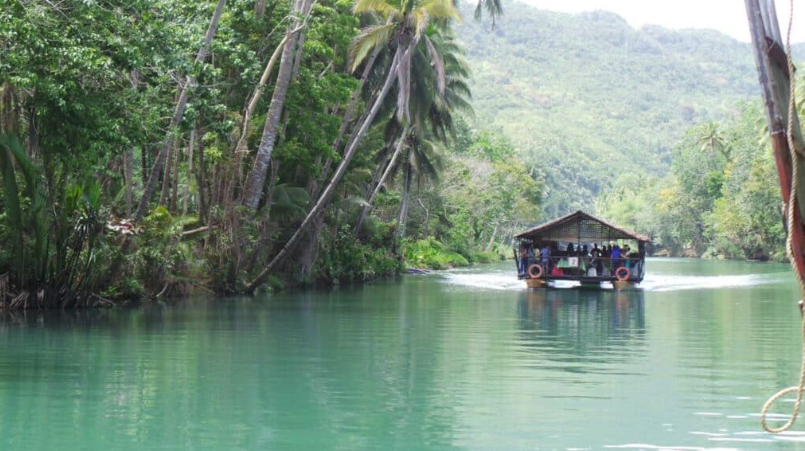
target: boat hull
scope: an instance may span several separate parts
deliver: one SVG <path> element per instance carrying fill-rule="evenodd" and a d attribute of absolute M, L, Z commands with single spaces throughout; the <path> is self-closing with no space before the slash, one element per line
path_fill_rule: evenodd
<path fill-rule="evenodd" d="M 547 282 L 544 280 L 539 279 L 535 279 L 531 278 L 533 279 L 526 279 L 526 283 L 529 288 L 544 288 L 547 286 Z"/>

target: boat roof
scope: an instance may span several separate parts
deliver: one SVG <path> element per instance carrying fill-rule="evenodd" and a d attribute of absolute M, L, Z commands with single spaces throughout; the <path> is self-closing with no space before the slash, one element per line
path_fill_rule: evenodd
<path fill-rule="evenodd" d="M 553 241 L 607 241 L 621 239 L 628 239 L 643 242 L 650 242 L 649 237 L 635 233 L 579 210 L 529 229 L 515 237 L 522 239 L 526 238 Z"/>

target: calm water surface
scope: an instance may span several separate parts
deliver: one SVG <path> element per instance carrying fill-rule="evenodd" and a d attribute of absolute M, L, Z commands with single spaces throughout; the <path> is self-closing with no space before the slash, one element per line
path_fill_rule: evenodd
<path fill-rule="evenodd" d="M 5 317 L 0 320 L 0 450 L 600 450 L 604 449 L 729 450 L 805 450 L 805 433 L 797 432 L 775 437 L 759 431 L 758 411 L 768 395 L 797 381 L 800 353 L 797 288 L 786 265 L 653 259 L 642 291 L 625 293 L 566 290 L 528 291 L 513 278 L 513 264 L 485 266 L 332 291 L 219 301 L 192 299 L 170 307 Z M 781 415 L 792 403 L 777 408 Z"/>

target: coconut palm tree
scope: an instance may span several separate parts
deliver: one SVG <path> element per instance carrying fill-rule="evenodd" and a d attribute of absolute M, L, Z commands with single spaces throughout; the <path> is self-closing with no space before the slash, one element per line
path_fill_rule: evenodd
<path fill-rule="evenodd" d="M 725 159 L 729 161 L 731 157 L 731 149 L 729 141 L 723 130 L 721 130 L 716 122 L 711 122 L 703 126 L 701 135 L 699 137 L 700 148 L 702 151 L 717 152 L 721 154 Z"/>
<path fill-rule="evenodd" d="M 402 240 L 405 236 L 405 229 L 408 213 L 408 206 L 412 184 L 415 180 L 419 185 L 423 180 L 437 181 L 442 167 L 442 157 L 438 149 L 438 145 L 427 138 L 424 132 L 417 128 L 413 128 L 404 140 L 406 150 L 402 160 L 403 181 L 402 198 L 397 223 L 397 239 Z"/>
<path fill-rule="evenodd" d="M 429 31 L 429 42 L 436 54 L 440 55 L 443 64 L 441 73 L 431 70 L 428 55 L 420 49 L 413 61 L 414 81 L 411 88 L 411 96 L 413 104 L 414 118 L 413 124 L 406 126 L 392 122 L 398 131 L 399 137 L 395 144 L 388 146 L 383 150 L 393 148 L 394 152 L 389 160 L 386 155 L 381 155 L 380 161 L 387 161 L 383 174 L 377 182 L 358 218 L 355 230 L 359 233 L 376 197 L 396 167 L 400 156 L 407 148 L 405 144 L 406 139 L 417 127 L 421 132 L 427 129 L 432 136 L 439 141 L 446 144 L 454 132 L 453 121 L 453 113 L 458 110 L 472 115 L 472 109 L 468 100 L 471 95 L 465 79 L 469 76 L 469 71 L 463 57 L 463 52 L 456 42 L 453 34 L 447 30 L 434 28 Z"/>
<path fill-rule="evenodd" d="M 490 17 L 492 22 L 492 26 L 495 27 L 496 19 L 502 15 L 503 13 L 502 3 L 501 0 L 478 0 L 474 13 L 475 20 L 480 20 L 482 17 L 485 10 Z"/>
<path fill-rule="evenodd" d="M 262 197 L 269 166 L 273 152 L 286 97 L 292 77 L 296 46 L 298 41 L 304 37 L 304 30 L 299 29 L 301 23 L 307 24 L 308 17 L 301 17 L 309 14 L 315 2 L 311 0 L 294 0 L 293 5 L 293 18 L 288 26 L 288 32 L 282 42 L 283 48 L 276 82 L 260 142 L 253 164 L 245 183 L 243 198 L 243 205 L 256 209 Z M 249 120 L 248 113 L 243 119 Z M 263 78 L 267 78 L 267 72 Z"/>
<path fill-rule="evenodd" d="M 385 80 L 371 107 L 344 151 L 344 155 L 330 181 L 309 213 L 298 229 L 276 256 L 246 287 L 246 291 L 252 291 L 260 282 L 291 250 L 304 234 L 306 228 L 329 202 L 337 186 L 343 177 L 362 139 L 372 124 L 392 87 L 397 84 L 397 110 L 399 117 L 409 123 L 410 115 L 408 105 L 410 92 L 412 59 L 419 44 L 424 41 L 433 66 L 437 72 L 442 72 L 443 61 L 436 53 L 425 32 L 430 24 L 438 22 L 444 26 L 455 20 L 460 20 L 460 15 L 452 0 L 357 0 L 352 10 L 358 14 L 372 14 L 379 17 L 378 24 L 367 27 L 355 39 L 351 50 L 352 64 L 351 69 L 356 70 L 367 57 L 377 48 L 388 48 L 394 55 L 387 70 Z"/>

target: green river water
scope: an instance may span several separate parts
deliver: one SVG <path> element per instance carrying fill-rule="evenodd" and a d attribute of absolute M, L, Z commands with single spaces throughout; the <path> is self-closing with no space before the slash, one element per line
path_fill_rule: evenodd
<path fill-rule="evenodd" d="M 284 294 L 271 297 L 221 300 L 191 299 L 169 306 L 152 305 L 134 309 L 4 316 L 0 321 L 0 450 L 605 450 L 805 450 L 805 432 L 774 436 L 760 431 L 758 413 L 767 396 L 797 381 L 801 350 L 796 285 L 787 265 L 681 260 L 650 260 L 643 291 L 528 290 L 514 279 L 514 263 L 496 264 L 335 290 Z M 793 405 L 785 401 L 776 411 L 780 417 Z"/>

